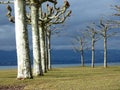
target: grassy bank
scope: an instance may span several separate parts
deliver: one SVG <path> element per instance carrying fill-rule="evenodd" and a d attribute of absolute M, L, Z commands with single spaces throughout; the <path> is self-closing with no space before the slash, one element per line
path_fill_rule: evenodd
<path fill-rule="evenodd" d="M 86 67 L 81 67 L 63 68 L 59 68 L 53 69 L 47 73 L 42 77 L 36 77 L 33 79 L 29 80 L 25 80 L 19 81 L 21 80 L 16 80 L 16 70 L 0 70 L 0 87 L 23 87 L 24 89 L 25 90 L 120 90 L 120 66 L 113 66 L 106 68 L 106 69 L 102 67 L 97 67 L 93 69 L 94 68 Z"/>

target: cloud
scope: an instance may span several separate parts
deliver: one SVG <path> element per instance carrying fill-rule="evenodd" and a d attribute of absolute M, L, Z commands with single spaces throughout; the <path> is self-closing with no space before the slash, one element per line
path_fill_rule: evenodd
<path fill-rule="evenodd" d="M 0 30 L 0 50 L 10 50 L 15 49 L 15 37 L 14 26 L 12 25 L 13 26 L 7 25 L 1 25 Z"/>
<path fill-rule="evenodd" d="M 11 50 L 15 50 L 16 49 L 15 36 L 15 31 L 14 24 L 10 25 L 2 25 L 0 29 L 0 50 L 10 51 Z M 32 34 L 31 36 L 31 31 L 29 30 L 28 29 L 29 37 L 30 49 L 32 49 L 32 36 L 31 38 Z"/>
<path fill-rule="evenodd" d="M 115 10 L 111 9 L 111 5 L 115 5 L 117 4 L 116 1 L 112 0 L 67 0 L 69 1 L 71 5 L 70 9 L 72 10 L 72 14 L 71 17 L 67 18 L 70 20 L 67 20 L 66 25 L 64 32 L 60 33 L 62 36 L 62 37 L 61 37 L 54 39 L 53 40 L 53 46 L 57 47 L 58 48 L 66 48 L 66 47 L 71 45 L 70 39 L 69 35 L 71 35 L 75 34 L 77 30 L 84 30 L 85 27 L 86 29 L 86 25 L 90 25 L 88 24 L 95 22 L 99 22 L 100 18 L 104 16 L 108 16 L 113 14 Z M 114 48 L 111 46 L 115 45 L 114 46 L 120 41 L 114 41 L 113 39 L 109 41 L 109 45 L 111 43 L 112 45 L 107 48 Z M 99 41 L 96 47 L 99 49 L 103 49 L 103 44 L 101 42 L 103 41 Z M 66 32 L 67 33 L 66 36 L 63 36 Z M 118 48 L 118 44 L 115 48 L 117 49 Z M 61 43 L 61 47 L 59 46 Z M 57 44 L 58 46 L 58 47 L 56 46 Z M 115 43 L 112 43 L 113 42 Z"/>
<path fill-rule="evenodd" d="M 79 23 L 90 21 L 95 21 L 93 20 L 97 18 L 98 20 L 101 16 L 105 15 L 108 15 L 112 13 L 113 11 L 110 7 L 110 5 L 114 4 L 114 0 L 98 0 L 100 1 L 96 0 L 91 0 L 93 1 L 89 0 L 80 0 L 72 1 L 74 0 L 69 0 L 71 4 L 71 8 L 69 9 L 72 9 L 72 14 L 70 19 L 73 19 L 71 20 L 73 23 L 78 22 L 76 23 L 81 22 Z"/>
<path fill-rule="evenodd" d="M 60 33 L 60 37 L 53 37 L 52 40 L 52 47 L 56 49 L 70 49 L 72 47 L 71 42 L 71 40 L 70 35 L 74 35 L 76 32 L 76 30 L 82 29 L 86 27 L 89 23 L 96 22 L 98 22 L 100 17 L 104 16 L 105 15 L 109 15 L 115 11 L 112 9 L 111 9 L 110 5 L 114 5 L 118 3 L 118 1 L 112 0 L 67 0 L 69 1 L 71 6 L 68 8 L 72 10 L 71 18 L 70 16 L 65 22 L 65 27 L 62 28 L 65 30 Z M 15 39 L 14 24 L 13 24 L 9 22 L 7 17 L 5 16 L 7 11 L 5 8 L 6 8 L 6 5 L 0 5 L 0 14 L 1 12 L 0 19 L 0 50 L 10 50 L 15 49 Z M 31 41 L 32 41 L 31 33 L 29 30 L 30 47 L 32 47 Z M 112 39 L 113 40 L 109 43 L 111 43 L 115 45 L 118 42 Z M 99 41 L 98 44 L 97 48 L 102 48 L 102 45 Z M 59 0 L 60 4 L 64 3 L 63 2 L 63 0 Z M 117 44 L 117 46 L 116 49 L 118 46 Z M 12 6 L 13 8 L 13 5 Z M 113 42 L 115 43 L 112 43 Z"/>
<path fill-rule="evenodd" d="M 6 7 L 6 5 L 1 5 L 0 3 L 0 25 L 3 25 L 10 24 L 7 17 L 6 16 L 7 12 Z"/>

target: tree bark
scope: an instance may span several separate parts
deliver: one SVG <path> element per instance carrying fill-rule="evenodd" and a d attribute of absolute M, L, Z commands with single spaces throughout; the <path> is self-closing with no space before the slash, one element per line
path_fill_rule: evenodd
<path fill-rule="evenodd" d="M 43 35 L 44 41 L 44 51 L 45 55 L 44 53 L 45 57 L 44 55 L 45 59 L 45 74 L 48 70 L 48 59 L 47 46 L 47 32 L 46 34 L 47 30 L 45 26 L 43 32 L 44 30 L 44 37 Z"/>
<path fill-rule="evenodd" d="M 95 36 L 93 33 L 92 40 L 92 62 L 91 67 L 94 68 L 94 64 L 95 54 L 94 43 L 95 45 L 95 38 L 94 40 Z"/>
<path fill-rule="evenodd" d="M 84 67 L 84 52 L 85 51 L 81 50 L 81 66 Z"/>
<path fill-rule="evenodd" d="M 48 45 L 47 32 L 47 27 L 45 31 L 44 32 L 45 37 L 44 35 L 45 40 L 44 38 L 45 44 L 45 58 L 46 56 L 45 61 L 45 65 L 46 69 L 45 67 L 47 73 L 48 69 Z"/>
<path fill-rule="evenodd" d="M 80 47 L 81 59 L 81 66 L 84 67 L 84 53 L 83 46 L 83 42 L 81 38 L 80 43 L 81 44 Z"/>
<path fill-rule="evenodd" d="M 51 31 L 48 31 L 47 38 L 48 50 L 48 70 L 52 69 L 51 68 L 51 44 L 50 46 L 51 40 Z"/>
<path fill-rule="evenodd" d="M 41 63 L 43 72 L 45 72 L 45 52 L 44 51 L 45 49 L 44 36 L 43 26 L 41 25 L 39 25 L 39 33 L 40 41 L 40 45 L 41 57 Z"/>
<path fill-rule="evenodd" d="M 80 47 L 81 59 L 81 66 L 84 67 L 84 56 L 83 43 L 83 39 L 81 37 L 80 42 Z"/>
<path fill-rule="evenodd" d="M 32 31 L 32 35 L 33 49 L 33 74 L 34 76 L 38 76 L 43 75 L 43 74 L 41 63 L 40 48 L 39 33 L 38 19 L 39 17 L 39 10 L 38 12 L 39 8 L 38 5 L 34 2 L 32 3 L 31 4 L 31 17 Z"/>
<path fill-rule="evenodd" d="M 26 21 L 26 14 L 25 16 L 26 12 L 25 7 L 26 5 L 24 0 L 14 0 L 15 14 L 15 27 L 16 41 L 17 57 L 18 71 L 17 78 L 20 79 L 28 78 L 32 78 L 32 74 L 31 67 L 30 58 L 29 43 L 28 38 L 27 25 L 25 19 Z"/>
<path fill-rule="evenodd" d="M 107 68 L 107 37 L 105 35 L 104 40 L 104 67 Z"/>

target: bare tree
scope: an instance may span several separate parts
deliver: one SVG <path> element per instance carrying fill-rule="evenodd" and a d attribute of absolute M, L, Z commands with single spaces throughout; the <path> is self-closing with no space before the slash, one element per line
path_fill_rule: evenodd
<path fill-rule="evenodd" d="M 14 2 L 15 14 L 15 18 L 12 16 L 11 11 L 12 13 L 12 8 L 8 5 L 6 6 L 8 7 L 6 7 L 8 11 L 7 16 L 10 22 L 11 22 L 15 23 L 15 27 L 16 41 L 17 57 L 18 69 L 18 73 L 17 78 L 21 80 L 22 79 L 28 78 L 32 78 L 32 72 L 31 68 L 30 55 L 29 47 L 28 34 L 27 30 L 26 15 L 26 1 L 22 0 L 18 1 L 20 0 L 16 0 L 12 1 L 8 0 L 9 1 L 1 1 L 0 4 L 10 4 L 8 3 L 12 4 L 11 3 L 13 4 Z"/>
<path fill-rule="evenodd" d="M 103 37 L 104 41 L 104 66 L 106 69 L 107 65 L 107 44 L 108 38 L 115 35 L 117 33 L 115 32 L 108 33 L 108 31 L 112 29 L 113 27 L 109 24 L 101 19 L 100 21 L 100 25 L 98 25 L 100 29 L 99 34 Z"/>
<path fill-rule="evenodd" d="M 48 34 L 46 34 L 47 32 L 47 27 L 44 26 L 50 26 L 54 24 L 59 24 L 63 23 L 66 19 L 66 18 L 70 16 L 71 12 L 72 11 L 67 11 L 67 10 L 69 7 L 70 6 L 68 1 L 65 0 L 63 6 L 59 7 L 56 7 L 56 4 L 53 4 L 51 7 L 48 3 L 46 6 L 46 11 L 45 11 L 41 8 L 40 7 L 40 11 L 39 15 L 40 13 L 39 20 L 40 20 L 39 25 L 40 40 L 41 52 L 41 56 L 43 68 L 46 73 L 47 69 L 48 66 L 43 66 L 48 64 L 45 63 L 47 63 L 46 58 L 47 54 L 46 56 L 46 50 L 47 52 L 45 44 L 46 42 L 46 38 L 45 40 L 46 36 L 44 36 Z"/>
<path fill-rule="evenodd" d="M 18 66 L 18 73 L 17 78 L 19 79 L 24 78 L 22 79 L 27 78 L 32 78 L 32 73 L 31 68 L 30 57 L 29 46 L 28 37 L 27 28 L 26 17 L 25 13 L 26 15 L 25 5 L 26 7 L 26 2 L 23 0 L 14 0 L 15 16 L 15 25 L 16 41 L 17 54 Z"/>
<path fill-rule="evenodd" d="M 84 62 L 84 49 L 85 51 L 88 47 L 87 43 L 89 42 L 86 41 L 86 37 L 84 32 L 79 32 L 79 34 L 75 34 L 77 35 L 73 37 L 73 42 L 72 43 L 74 46 L 74 50 L 80 53 L 81 61 L 81 66 L 83 66 L 83 68 L 85 63 Z"/>
<path fill-rule="evenodd" d="M 119 21 L 120 13 L 120 6 L 116 5 L 111 7 L 113 7 L 113 9 L 117 12 L 114 14 L 112 14 L 113 19 L 112 20 L 108 20 L 108 23 L 114 25 L 114 28 L 119 28 L 120 26 L 120 19 Z"/>
<path fill-rule="evenodd" d="M 94 67 L 95 55 L 95 44 L 97 40 L 98 42 L 99 38 L 98 33 L 96 27 L 94 23 L 92 25 L 88 26 L 87 27 L 87 36 L 91 38 L 91 44 L 92 56 L 92 60 L 91 67 L 95 68 Z"/>
<path fill-rule="evenodd" d="M 59 32 L 60 34 L 61 28 L 59 28 L 55 26 L 48 26 L 47 29 L 47 43 L 46 41 L 47 45 L 47 53 L 48 59 L 47 60 L 48 70 L 50 70 L 52 66 L 51 65 L 51 39 L 52 35 L 58 35 Z"/>
<path fill-rule="evenodd" d="M 44 75 L 43 74 L 41 63 L 41 58 L 39 57 L 41 57 L 40 53 L 40 49 L 39 34 L 39 28 L 38 24 L 39 14 L 39 4 L 38 0 L 30 0 L 31 5 L 30 10 L 31 8 L 30 12 L 31 10 L 31 16 L 30 20 L 31 18 L 32 31 L 32 35 L 33 49 L 33 72 L 34 76 Z"/>
<path fill-rule="evenodd" d="M 45 62 L 46 48 L 48 46 L 45 46 L 46 42 L 45 35 L 46 37 L 46 31 L 47 31 L 45 26 L 49 23 L 49 25 L 55 24 L 59 24 L 64 22 L 66 18 L 70 15 L 71 11 L 66 12 L 69 6 L 69 5 L 68 1 L 65 0 L 64 3 L 64 5 L 62 7 L 56 8 L 57 1 L 55 0 L 31 0 L 21 1 L 20 4 L 21 7 L 19 8 L 23 8 L 25 9 L 21 9 L 21 13 L 19 16 L 17 11 L 19 7 L 18 8 L 19 1 L 15 0 L 14 2 L 12 1 L 0 2 L 0 4 L 4 4 L 13 3 L 11 4 L 15 3 L 15 18 L 16 16 L 15 20 L 14 18 L 11 14 L 11 7 L 9 6 L 7 6 L 8 11 L 7 16 L 9 19 L 9 21 L 14 22 L 12 23 L 16 22 L 15 24 L 17 29 L 18 29 L 18 25 L 21 26 L 20 24 L 23 23 L 24 29 L 23 27 L 24 31 L 23 34 L 22 34 L 19 35 L 17 34 L 16 37 L 16 44 L 20 47 L 20 46 L 21 45 L 21 47 L 25 47 L 23 46 L 26 45 L 24 50 L 23 50 L 20 48 L 16 48 L 18 49 L 16 50 L 20 52 L 17 52 L 18 56 L 18 63 L 20 62 L 19 57 L 21 57 L 25 58 L 21 55 L 25 54 L 23 55 L 27 54 L 29 56 L 29 50 L 27 31 L 27 24 L 32 24 L 32 29 L 33 47 L 34 67 L 34 75 L 38 75 L 42 73 L 41 72 L 40 68 L 42 68 L 43 73 L 44 71 L 46 72 Z M 50 7 L 48 3 L 47 5 L 47 12 L 44 12 L 44 10 L 42 10 L 42 3 L 46 2 L 47 1 L 54 3 L 53 7 Z M 31 10 L 31 15 L 27 14 L 26 15 L 25 8 L 26 5 L 29 5 Z M 29 60 L 28 64 L 26 64 L 26 61 L 24 60 L 22 61 L 24 62 L 19 64 L 23 65 L 30 65 L 30 59 L 31 58 L 27 58 L 28 62 Z M 23 35 L 23 36 L 26 41 L 25 42 L 23 39 L 24 43 L 22 46 L 21 44 L 18 44 L 23 42 L 19 41 L 20 40 L 21 40 L 22 40 L 22 36 Z M 21 18 L 21 22 L 22 23 L 18 24 L 18 21 L 16 19 L 18 19 L 17 17 Z M 22 53 L 20 51 L 20 49 L 23 51 L 25 51 L 25 52 L 21 54 L 18 53 Z M 23 70 L 19 71 L 18 69 L 19 73 L 23 73 Z M 20 35 L 21 35 L 21 39 L 17 39 Z M 39 49 L 41 52 L 41 56 L 40 55 Z M 27 66 L 31 71 L 31 65 L 30 68 Z M 38 24 L 39 26 L 39 31 L 38 28 Z M 40 60 L 40 56 L 41 58 L 41 62 Z M 26 67 L 26 66 L 22 67 L 22 68 Z M 29 74 L 33 75 L 31 73 Z M 38 10 L 39 7 L 39 12 Z M 20 17 L 21 16 L 23 17 Z M 20 27 L 19 28 L 20 30 Z M 16 32 L 17 33 L 17 30 Z"/>
<path fill-rule="evenodd" d="M 29 6 L 32 6 L 30 8 L 31 14 L 30 18 L 28 17 L 29 18 L 31 22 L 30 23 L 32 26 L 32 34 L 33 48 L 33 63 L 34 61 L 33 66 L 33 72 L 35 76 L 43 75 L 43 73 L 44 69 L 42 68 L 41 59 L 40 49 L 41 51 L 40 47 L 39 32 L 39 23 L 38 25 L 39 21 L 39 13 L 43 13 L 39 11 L 39 7 L 40 9 L 42 4 L 43 3 L 47 1 L 57 4 L 57 1 L 55 0 L 29 0 L 30 4 Z"/>

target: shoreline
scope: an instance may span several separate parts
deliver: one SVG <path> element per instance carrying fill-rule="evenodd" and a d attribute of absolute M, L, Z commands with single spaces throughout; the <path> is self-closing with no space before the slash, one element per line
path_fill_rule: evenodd
<path fill-rule="evenodd" d="M 54 64 L 53 63 L 52 68 L 61 68 L 64 67 L 62 68 L 66 67 L 79 66 L 81 66 L 81 64 Z M 17 69 L 17 66 L 0 66 L 0 70 L 4 70 L 13 69 Z M 108 66 L 120 66 L 120 62 L 115 62 L 117 63 L 108 63 Z M 95 66 L 103 66 L 103 63 L 95 63 Z M 87 64 L 84 65 L 86 66 L 91 66 L 91 63 L 87 63 Z"/>

